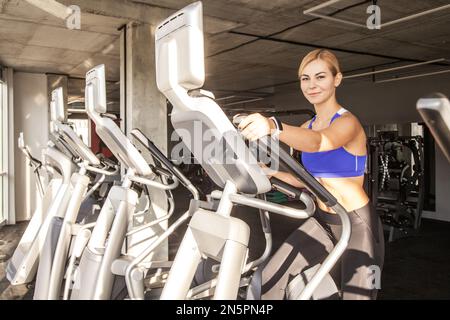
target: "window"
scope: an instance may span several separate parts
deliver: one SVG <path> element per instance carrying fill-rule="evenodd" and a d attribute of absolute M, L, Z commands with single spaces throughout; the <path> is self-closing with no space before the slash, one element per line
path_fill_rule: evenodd
<path fill-rule="evenodd" d="M 6 129 L 5 122 L 4 124 L 7 106 L 6 101 L 6 97 L 5 92 L 6 86 L 0 79 L 0 152 L 0 212 L 0 226 L 4 224 L 6 220 L 5 210 L 4 205 L 4 197 L 6 169 L 5 169 L 7 150 L 5 150 L 7 145 L 4 141 L 4 139 L 7 135 L 4 134 L 4 129 Z"/>

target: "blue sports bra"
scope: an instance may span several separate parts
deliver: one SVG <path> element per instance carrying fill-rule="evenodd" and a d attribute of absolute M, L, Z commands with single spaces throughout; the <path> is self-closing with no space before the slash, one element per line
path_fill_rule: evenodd
<path fill-rule="evenodd" d="M 306 152 L 302 152 L 301 159 L 304 166 L 314 177 L 321 178 L 331 178 L 352 177 L 356 177 L 364 175 L 367 156 L 358 156 L 350 153 L 342 147 L 334 150 L 310 153 Z M 333 117 L 330 122 L 330 124 L 336 119 L 340 117 L 344 113 L 348 111 L 342 107 Z M 316 118 L 316 115 L 311 121 L 307 129 L 312 129 L 312 125 Z"/>

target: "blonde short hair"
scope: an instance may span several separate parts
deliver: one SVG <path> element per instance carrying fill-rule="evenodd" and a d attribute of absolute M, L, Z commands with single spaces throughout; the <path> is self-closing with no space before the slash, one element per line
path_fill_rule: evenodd
<path fill-rule="evenodd" d="M 298 73 L 300 75 L 302 74 L 305 67 L 311 62 L 317 60 L 322 60 L 327 63 L 328 66 L 333 75 L 334 76 L 335 76 L 339 73 L 341 73 L 339 62 L 337 58 L 331 51 L 324 49 L 316 49 L 305 56 L 301 62 Z"/>

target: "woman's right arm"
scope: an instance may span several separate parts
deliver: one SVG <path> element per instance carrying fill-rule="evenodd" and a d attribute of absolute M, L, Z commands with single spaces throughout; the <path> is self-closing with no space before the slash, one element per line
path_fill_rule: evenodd
<path fill-rule="evenodd" d="M 269 176 L 270 177 L 274 177 L 297 188 L 305 188 L 304 184 L 300 181 L 292 174 L 287 172 L 277 171 L 276 173 Z M 304 128 L 308 128 L 308 126 L 311 120 L 309 120 L 305 122 L 299 127 Z"/>
<path fill-rule="evenodd" d="M 279 171 L 272 175 L 272 176 L 297 188 L 304 188 L 304 184 L 301 182 L 292 174 L 291 173 Z"/>

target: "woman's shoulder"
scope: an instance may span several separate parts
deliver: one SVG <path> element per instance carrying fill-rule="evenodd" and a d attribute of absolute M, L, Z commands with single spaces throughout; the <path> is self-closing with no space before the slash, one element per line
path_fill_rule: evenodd
<path fill-rule="evenodd" d="M 336 126 L 336 123 L 339 127 L 346 126 L 351 127 L 355 127 L 355 126 L 361 129 L 362 129 L 362 125 L 358 117 L 351 112 L 347 110 L 345 110 L 345 112 L 340 113 L 340 116 L 335 119 L 332 124 L 334 123 Z"/>
<path fill-rule="evenodd" d="M 345 119 L 351 119 L 355 121 L 359 122 L 359 120 L 357 116 L 356 116 L 350 111 L 349 110 L 342 107 L 337 113 L 340 115 L 336 118 L 336 120 L 340 118 Z"/>

